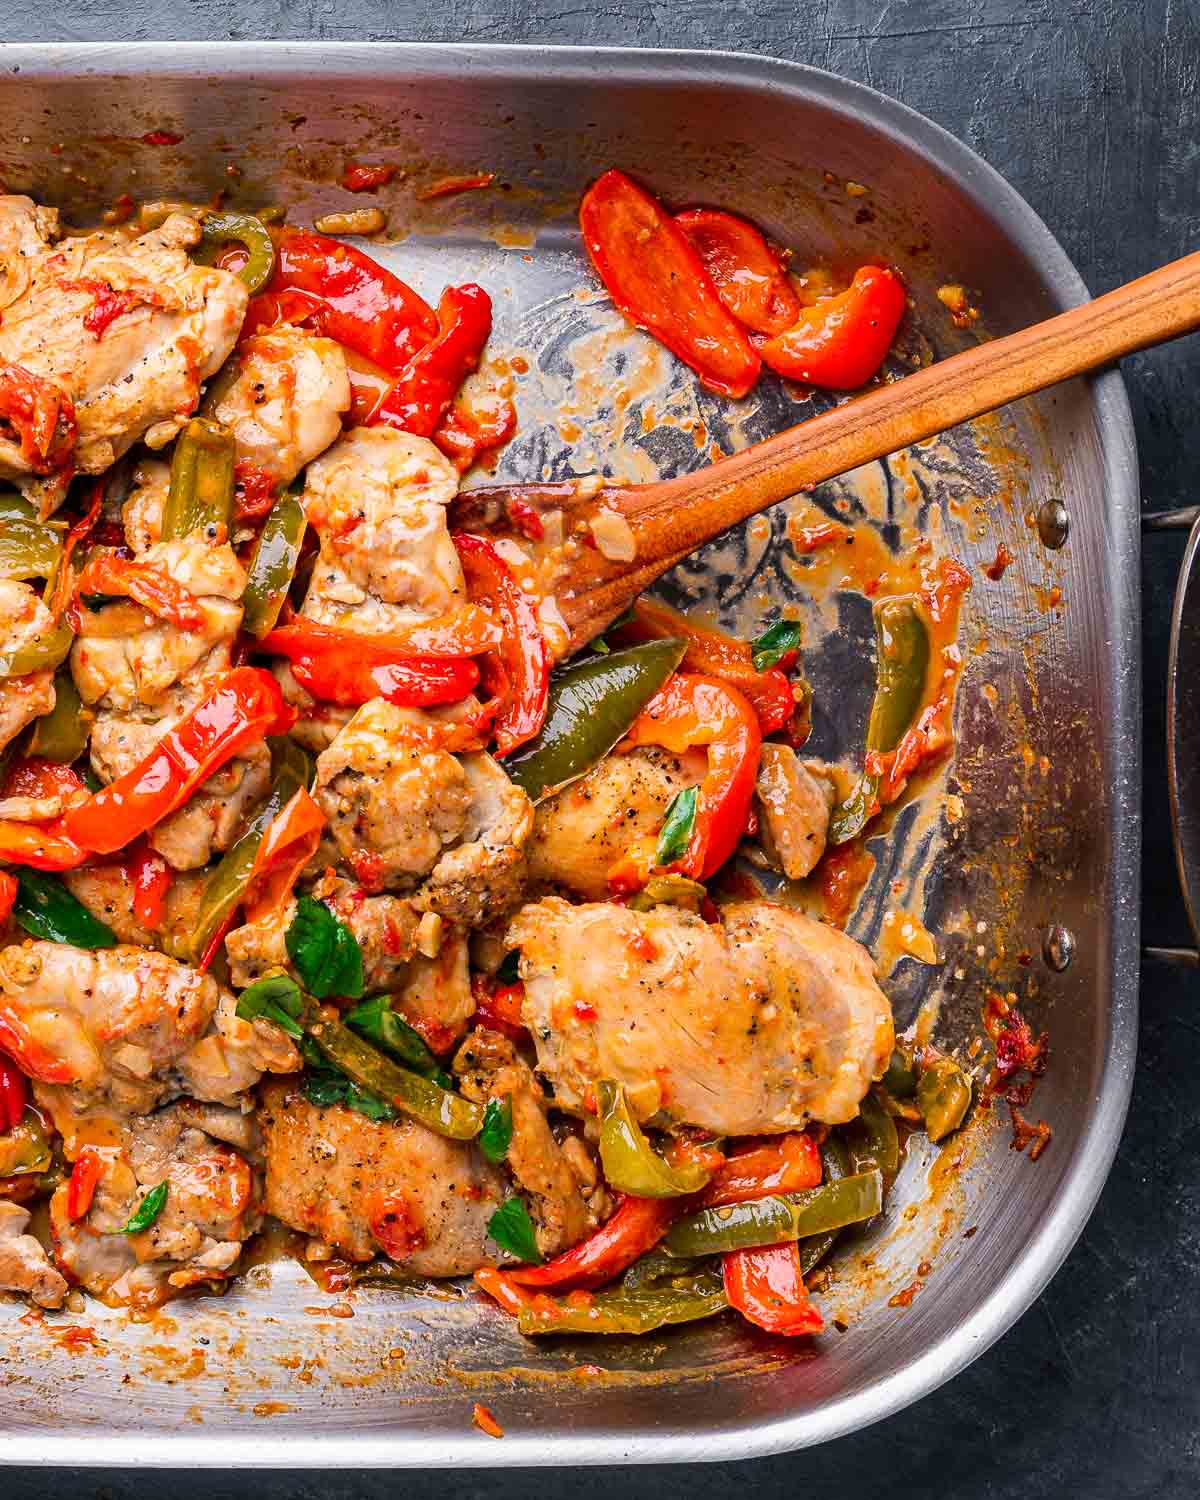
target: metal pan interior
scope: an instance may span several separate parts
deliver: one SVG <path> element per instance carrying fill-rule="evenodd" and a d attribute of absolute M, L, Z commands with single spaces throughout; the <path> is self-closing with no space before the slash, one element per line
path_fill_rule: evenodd
<path fill-rule="evenodd" d="M 22 1321 L 20 1306 L 3 1304 L 4 1460 L 45 1463 L 320 1466 L 571 1463 L 731 1458 L 797 1447 L 853 1430 L 927 1393 L 988 1346 L 1026 1308 L 1069 1250 L 1100 1190 L 1124 1121 L 1135 1049 L 1139 766 L 1135 455 L 1119 376 L 1073 384 L 817 492 L 815 504 L 870 520 L 886 538 L 906 506 L 972 573 L 952 822 L 901 815 L 850 930 L 870 942 L 895 906 L 921 911 L 939 946 L 934 967 L 904 959 L 887 981 L 901 1024 L 933 993 L 942 998 L 944 1037 L 971 1037 L 989 988 L 1015 992 L 1054 1050 L 1035 1108 L 1054 1128 L 1053 1144 L 1036 1165 L 1012 1150 L 1002 1108 L 940 1153 L 915 1145 L 883 1222 L 844 1251 L 824 1307 L 848 1327 L 799 1349 L 724 1319 L 642 1342 L 526 1342 L 470 1292 L 359 1291 L 344 1318 L 290 1260 L 257 1268 L 227 1297 L 174 1305 L 148 1323 L 89 1307 L 95 1344 L 64 1345 L 59 1322 Z M 5 49 L 0 104 L 6 184 L 89 219 L 122 194 L 287 203 L 297 218 L 356 203 L 335 185 L 347 157 L 394 161 L 407 169 L 383 199 L 405 237 L 378 252 L 429 296 L 451 280 L 479 280 L 497 300 L 496 351 L 523 352 L 530 369 L 516 382 L 521 434 L 505 453 L 499 476 L 554 477 L 597 469 L 630 478 L 670 473 L 803 418 L 814 404 L 774 385 L 735 409 L 702 393 L 597 295 L 574 232 L 574 207 L 588 178 L 617 163 L 675 202 L 706 202 L 744 212 L 807 260 L 884 255 L 901 266 L 915 299 L 904 355 L 918 360 L 1053 314 L 1085 295 L 1078 276 L 1035 214 L 991 169 L 933 125 L 872 91 L 809 69 L 745 56 L 534 48 L 236 44 Z M 783 507 L 673 575 L 665 589 L 738 625 L 787 601 L 803 607 L 818 711 L 814 752 L 859 744 L 869 691 L 868 604 L 845 595 L 814 605 L 785 543 Z M 418 193 L 441 174 L 495 170 L 489 190 L 423 201 Z M 1066 504 L 1072 524 L 1063 550 L 1044 549 L 1031 519 L 1051 499 Z M 946 282 L 967 286 L 983 315 L 976 328 L 956 329 L 935 292 Z M 1055 922 L 1071 929 L 1076 957 L 1064 973 L 1042 961 L 1043 936 Z M 472 1402 L 489 1403 L 507 1432 L 499 1444 L 471 1428 Z M 1003 540 L 1016 560 L 997 582 L 982 573 Z M 179 133 L 176 145 L 145 145 L 150 131 Z M 909 1306 L 890 1301 L 919 1280 Z"/>

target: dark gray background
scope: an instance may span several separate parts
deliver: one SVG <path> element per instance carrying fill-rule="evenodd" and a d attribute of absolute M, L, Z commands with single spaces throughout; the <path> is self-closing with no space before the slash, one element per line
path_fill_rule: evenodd
<path fill-rule="evenodd" d="M 895 1419 L 823 1448 L 772 1460 L 702 1469 L 381 1475 L 163 1476 L 81 1471 L 0 1473 L 2 1500 L 141 1499 L 168 1489 L 177 1500 L 306 1497 L 464 1500 L 475 1495 L 608 1497 L 618 1485 L 624 1499 L 724 1496 L 749 1485 L 756 1497 L 887 1494 L 975 1500 L 1193 1496 L 1200 1484 L 1200 988 L 1196 977 L 1148 964 L 1143 971 L 1140 1057 L 1131 1123 L 1100 1205 L 1075 1251 L 1043 1297 L 1006 1338 L 949 1386 Z M 0 37 L 13 41 L 303 38 L 519 41 L 730 48 L 768 53 L 821 66 L 893 94 L 966 140 L 1014 183 L 1049 224 L 1096 293 L 1196 248 L 1200 223 L 1200 4 L 1195 0 L 546 0 L 99 0 L 47 6 L 43 0 L 0 0 Z M 1164 781 L 1163 684 L 1171 593 L 1182 539 L 1152 536 L 1145 548 L 1145 940 L 1183 941 L 1186 925 L 1175 882 Z M 1200 344 L 1192 340 L 1130 360 L 1125 369 L 1138 429 L 1145 508 L 1193 504 Z"/>

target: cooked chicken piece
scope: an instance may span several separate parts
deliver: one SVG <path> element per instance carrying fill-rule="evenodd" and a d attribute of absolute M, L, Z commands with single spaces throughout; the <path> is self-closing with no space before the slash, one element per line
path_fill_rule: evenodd
<path fill-rule="evenodd" d="M 230 668 L 232 647 L 241 623 L 245 572 L 228 543 L 217 544 L 198 532 L 173 542 L 153 542 L 139 560 L 159 567 L 198 598 L 206 621 L 200 629 L 184 630 L 129 603 L 112 604 L 97 611 L 82 610 L 79 635 L 72 649 L 72 671 L 83 701 L 99 708 L 90 743 L 91 765 L 103 782 L 108 783 L 135 767 L 200 700 L 216 678 Z M 177 870 L 198 869 L 234 840 L 247 810 L 264 797 L 271 777 L 268 747 L 259 742 L 246 749 L 210 778 L 186 805 L 154 828 L 149 842 Z"/>
<path fill-rule="evenodd" d="M 458 756 L 472 798 L 460 841 L 442 856 L 412 899 L 415 907 L 468 927 L 480 926 L 512 909 L 522 898 L 526 874 L 524 847 L 533 825 L 533 807 L 525 791 L 513 783 L 492 756 L 482 752 Z"/>
<path fill-rule="evenodd" d="M 160 569 L 196 597 L 204 617 L 204 626 L 190 631 L 153 616 L 132 603 L 110 605 L 96 611 L 81 610 L 79 637 L 72 649 L 71 668 L 83 701 L 108 711 L 127 713 L 138 707 L 164 707 L 169 691 L 178 684 L 193 685 L 229 668 L 232 645 L 241 623 L 246 572 L 227 543 L 217 545 L 201 531 L 180 540 L 153 543 L 138 560 Z"/>
<path fill-rule="evenodd" d="M 769 860 L 790 879 L 798 880 L 812 872 L 825 850 L 829 821 L 835 794 L 834 782 L 815 769 L 817 762 L 806 765 L 790 747 L 768 741 L 762 745 L 756 796 L 761 815 L 759 837 L 763 849 Z"/>
<path fill-rule="evenodd" d="M 417 935 L 420 916 L 410 901 L 387 895 L 366 897 L 357 886 L 340 878 L 323 878 L 310 891 L 314 898 L 325 901 L 333 912 L 350 927 L 362 951 L 366 991 L 396 990 L 408 974 L 409 962 L 417 952 Z M 289 900 L 276 912 L 228 932 L 225 945 L 234 986 L 240 990 L 271 969 L 285 969 L 293 973 L 284 938 L 297 909 L 295 900 Z"/>
<path fill-rule="evenodd" d="M 63 872 L 61 878 L 71 893 L 94 916 L 112 930 L 120 942 L 141 947 L 158 947 L 173 957 L 182 957 L 193 930 L 206 875 L 183 872 L 173 880 L 165 898 L 163 923 L 160 929 L 153 931 L 142 926 L 133 913 L 134 887 L 125 863 L 91 865 Z"/>
<path fill-rule="evenodd" d="M 365 1262 L 381 1251 L 416 1274 L 440 1277 L 468 1274 L 498 1254 L 486 1235 L 487 1222 L 506 1195 L 503 1174 L 487 1163 L 475 1145 L 446 1139 L 408 1118 L 376 1123 L 343 1106 L 316 1107 L 295 1086 L 271 1083 L 263 1089 L 260 1119 L 266 1142 L 266 1211 L 293 1228 L 316 1237 L 352 1261 Z"/>
<path fill-rule="evenodd" d="M 597 1226 L 606 1204 L 603 1192 L 595 1194 L 597 1179 L 593 1169 L 586 1184 L 575 1172 L 570 1155 L 555 1138 L 546 1117 L 547 1101 L 529 1066 L 518 1058 L 511 1041 L 491 1030 L 477 1029 L 463 1044 L 452 1063 L 464 1095 L 482 1104 L 493 1098 L 510 1100 L 513 1131 L 506 1162 L 518 1185 L 530 1197 L 539 1251 L 548 1258 L 569 1248 Z M 585 1187 L 591 1188 L 593 1201 L 589 1202 Z"/>
<path fill-rule="evenodd" d="M 524 868 L 521 850 L 533 821 L 530 800 L 485 752 L 457 756 L 413 742 L 410 726 L 426 717 L 376 698 L 361 708 L 318 760 L 314 795 L 327 817 L 336 850 L 364 890 L 415 890 L 414 905 L 471 926 L 503 911 L 518 899 Z"/>
<path fill-rule="evenodd" d="M 11 1201 L 0 1199 L 0 1290 L 26 1293 L 36 1305 L 47 1308 L 61 1308 L 69 1290 L 67 1280 L 55 1269 L 39 1241 L 25 1232 L 31 1217 L 28 1210 Z"/>
<path fill-rule="evenodd" d="M 668 1120 L 734 1136 L 798 1129 L 811 1119 L 834 1125 L 852 1119 L 871 1081 L 881 1076 L 891 1056 L 894 1034 L 890 1006 L 875 982 L 873 962 L 865 949 L 839 931 L 785 908 L 759 901 L 726 906 L 719 926 L 667 905 L 640 913 L 611 903 L 571 907 L 553 896 L 523 909 L 509 928 L 508 942 L 521 950 L 520 972 L 526 984 L 523 1016 L 535 1039 L 539 1069 L 550 1079 L 558 1106 L 579 1113 L 598 1079 L 625 1083 L 632 1106 L 643 1120 L 661 1112 Z"/>
<path fill-rule="evenodd" d="M 468 939 L 464 933 L 452 930 L 442 933 L 440 948 L 433 958 L 417 952 L 409 962 L 402 987 L 393 996 L 392 1006 L 420 1034 L 435 1053 L 444 1053 L 460 1038 L 476 1008 L 470 980 Z"/>
<path fill-rule="evenodd" d="M 69 1090 L 74 1108 L 102 1102 L 118 1113 L 144 1114 L 167 1098 L 186 1091 L 205 1101 L 234 1104 L 265 1070 L 288 1071 L 300 1068 L 299 1054 L 280 1030 L 269 1022 L 240 1020 L 234 1013 L 235 999 L 211 979 L 161 954 L 127 945 L 90 952 L 59 943 L 36 941 L 0 950 L 0 1038 L 34 1079 Z"/>
<path fill-rule="evenodd" d="M 293 327 L 286 326 L 256 334 L 241 344 L 221 374 L 211 415 L 232 430 L 239 462 L 269 476 L 276 486 L 285 486 L 311 461 L 332 444 L 342 431 L 341 414 L 349 408 L 351 396 L 345 357 L 340 344 Z"/>
<path fill-rule="evenodd" d="M 56 699 L 52 669 L 44 669 L 23 675 L 0 678 L 0 751 L 6 746 L 34 719 L 53 710 Z M 52 629 L 54 621 L 49 611 L 29 584 L 0 578 L 0 638 L 9 650 L 30 646 Z"/>
<path fill-rule="evenodd" d="M 446 508 L 457 492 L 457 475 L 452 465 L 429 440 L 382 427 L 352 429 L 307 468 L 303 501 L 307 516 L 318 534 L 321 550 L 301 613 L 320 622 L 367 634 L 386 634 L 418 620 L 450 611 L 467 599 L 460 565 L 446 522 Z"/>
<path fill-rule="evenodd" d="M 459 840 L 465 829 L 472 799 L 465 771 L 451 753 L 423 747 L 404 735 L 410 715 L 385 700 L 375 699 L 361 707 L 317 762 L 314 796 L 326 815 L 338 851 L 364 889 L 409 888 L 432 869 L 445 849 Z"/>
<path fill-rule="evenodd" d="M 48 381 L 73 402 L 78 429 L 73 461 L 77 472 L 102 473 L 140 437 L 152 448 L 161 448 L 175 436 L 197 404 L 202 383 L 220 367 L 232 349 L 243 321 L 248 295 L 244 284 L 231 272 L 192 264 L 187 251 L 201 239 L 199 225 L 186 215 L 173 215 L 159 228 L 132 240 L 120 233 L 98 232 L 51 242 L 57 235 L 57 216 L 20 196 L 0 198 L 0 255 L 4 278 L 0 284 L 0 360 Z M 31 489 L 35 467 L 19 442 L 0 441 L 0 474 Z M 66 487 L 59 484 L 54 504 Z"/>
<path fill-rule="evenodd" d="M 163 514 L 170 487 L 170 467 L 165 461 L 145 458 L 134 466 L 130 492 L 123 504 L 121 518 L 127 545 L 137 554 L 143 554 L 160 540 Z"/>
<path fill-rule="evenodd" d="M 611 894 L 607 874 L 639 839 L 658 834 L 668 805 L 677 792 L 702 780 L 707 766 L 704 751 L 690 751 L 679 757 L 654 746 L 608 755 L 582 778 L 538 805 L 527 850 L 530 880 L 560 887 L 585 900 L 603 900 Z"/>
<path fill-rule="evenodd" d="M 256 1172 L 242 1155 L 198 1125 L 203 1119 L 218 1132 L 243 1133 L 240 1115 L 230 1110 L 227 1128 L 212 1108 L 202 1115 L 182 1103 L 125 1124 L 119 1144 L 98 1148 L 103 1168 L 87 1215 L 74 1222 L 67 1212 L 68 1184 L 58 1187 L 51 1201 L 51 1230 L 58 1264 L 77 1282 L 110 1306 L 153 1306 L 190 1287 L 206 1283 L 220 1285 L 232 1272 L 245 1241 L 261 1224 L 261 1192 Z M 128 1235 L 121 1231 L 151 1191 L 166 1182 L 168 1191 L 160 1214 L 148 1228 Z"/>

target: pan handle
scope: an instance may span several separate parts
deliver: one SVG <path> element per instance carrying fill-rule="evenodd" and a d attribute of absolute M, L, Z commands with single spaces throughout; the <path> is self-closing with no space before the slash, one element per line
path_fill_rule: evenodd
<path fill-rule="evenodd" d="M 1168 703 L 1167 728 L 1168 774 L 1173 836 L 1180 885 L 1194 937 L 1200 945 L 1200 922 L 1193 904 L 1183 840 L 1180 774 L 1177 751 L 1179 701 L 1178 661 L 1184 604 L 1200 539 L 1200 505 L 1142 514 L 1141 527 L 1143 533 L 1188 530 L 1192 533 L 1177 579 L 1173 608 L 1168 674 Z M 1184 967 L 1200 967 L 1200 949 L 1193 947 L 1160 946 L 1145 945 L 1142 950 L 1142 957 Z"/>

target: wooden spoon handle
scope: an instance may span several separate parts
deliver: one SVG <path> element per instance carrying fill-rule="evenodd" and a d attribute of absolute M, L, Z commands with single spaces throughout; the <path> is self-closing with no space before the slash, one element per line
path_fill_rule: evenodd
<path fill-rule="evenodd" d="M 580 554 L 558 599 L 577 639 L 587 639 L 661 573 L 723 531 L 796 492 L 894 452 L 1010 402 L 1200 327 L 1200 253 L 1194 253 L 1098 298 L 1034 326 L 955 355 L 851 401 L 702 470 L 662 483 L 601 492 L 597 502 L 626 516 L 637 542 L 634 562 L 612 562 L 594 550 Z"/>

